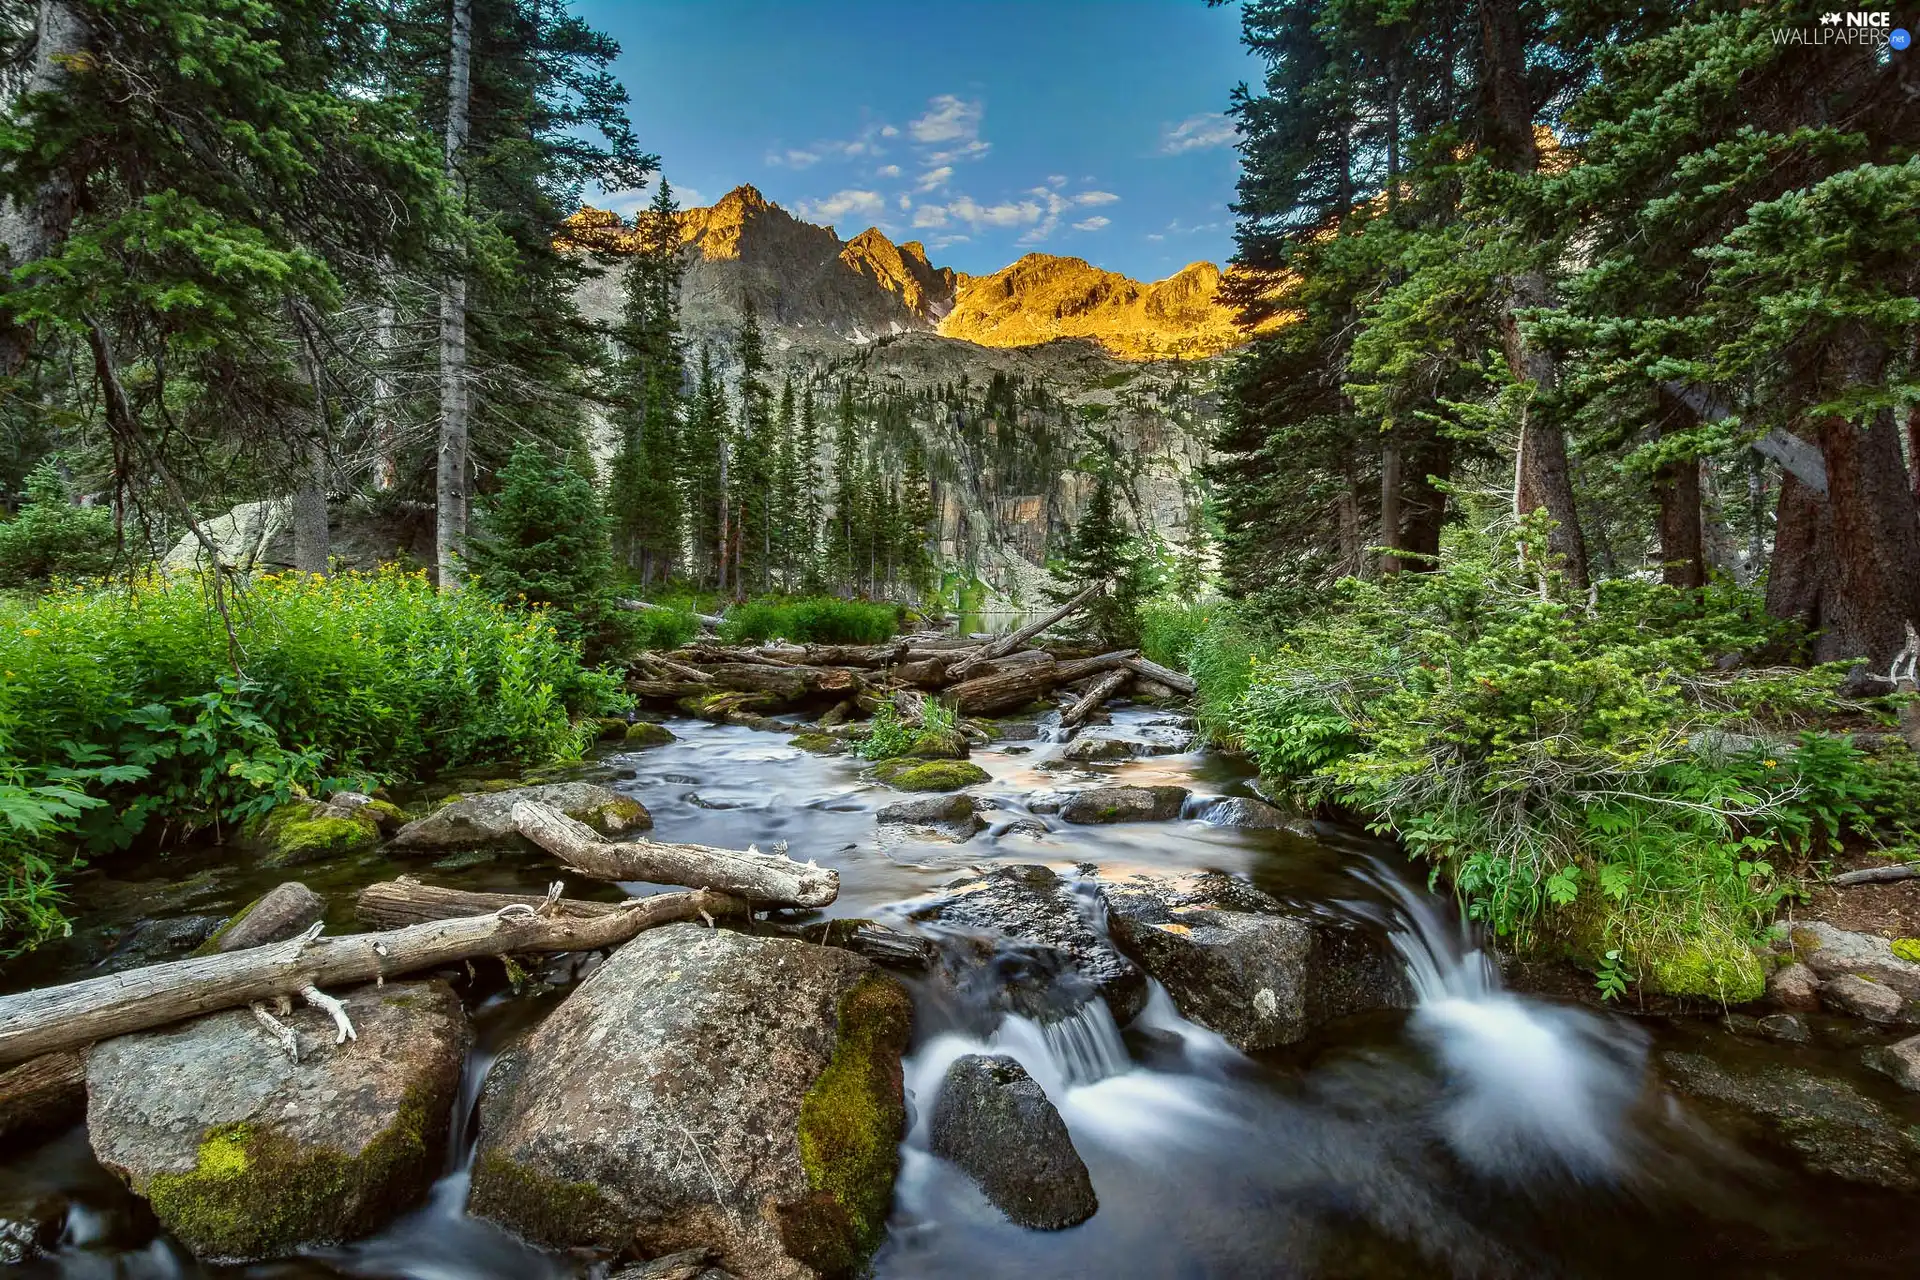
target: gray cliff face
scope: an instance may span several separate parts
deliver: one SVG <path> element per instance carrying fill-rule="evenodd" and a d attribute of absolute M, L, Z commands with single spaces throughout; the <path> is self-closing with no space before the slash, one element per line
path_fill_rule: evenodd
<path fill-rule="evenodd" d="M 905 426 L 921 444 L 934 482 L 939 559 L 988 585 L 987 609 L 1030 608 L 1049 579 L 1043 567 L 1078 519 L 1093 481 L 1078 467 L 1099 437 L 1111 438 L 1130 476 L 1122 507 L 1143 534 L 1183 546 L 1199 504 L 1198 474 L 1217 415 L 1223 359 L 1121 361 L 1091 338 L 1064 338 L 1029 346 L 985 346 L 934 332 L 967 279 L 931 265 L 919 243 L 896 245 L 874 228 L 843 242 L 833 229 L 807 224 L 743 187 L 711 207 L 682 213 L 682 321 L 693 355 L 705 348 L 731 384 L 736 337 L 747 298 L 762 322 L 770 361 L 799 384 L 812 380 L 827 413 L 843 376 L 908 405 Z M 620 311 L 619 274 L 610 271 L 581 290 L 580 301 L 589 317 L 611 321 Z M 907 448 L 897 427 L 878 442 L 883 467 L 898 472 Z M 983 407 L 983 395 L 998 381 L 1016 389 Z"/>

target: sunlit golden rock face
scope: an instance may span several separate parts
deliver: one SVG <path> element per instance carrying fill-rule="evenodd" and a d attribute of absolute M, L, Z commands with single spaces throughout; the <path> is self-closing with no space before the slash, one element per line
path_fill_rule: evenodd
<path fill-rule="evenodd" d="M 1236 325 L 1233 310 L 1218 299 L 1223 273 L 1211 263 L 1197 262 L 1164 280 L 1146 285 L 1095 267 L 1081 259 L 1033 253 L 989 276 L 961 276 L 955 305 L 938 326 L 938 333 L 988 346 L 1011 347 L 1032 345 L 1064 337 L 1091 338 L 1117 357 L 1128 360 L 1206 357 L 1239 345 L 1246 337 Z"/>
<path fill-rule="evenodd" d="M 935 322 L 952 309 L 958 277 L 952 269 L 932 267 L 922 243 L 912 240 L 896 247 L 878 228 L 870 228 L 849 242 L 839 257 L 854 271 L 900 299 L 903 305 L 917 317 L 929 323 Z"/>

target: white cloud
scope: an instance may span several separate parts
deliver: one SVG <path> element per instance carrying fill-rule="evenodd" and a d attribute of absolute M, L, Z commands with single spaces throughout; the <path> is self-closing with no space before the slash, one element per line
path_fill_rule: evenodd
<path fill-rule="evenodd" d="M 906 211 L 912 208 L 912 197 L 904 192 L 897 196 L 897 203 L 900 210 Z"/>
<path fill-rule="evenodd" d="M 980 160 L 991 150 L 991 144 L 976 137 L 959 146 L 945 149 L 932 151 L 927 154 L 927 161 L 934 163 L 947 163 L 958 160 Z"/>
<path fill-rule="evenodd" d="M 876 176 L 886 178 L 898 178 L 902 171 L 899 165 L 889 164 L 876 169 Z"/>
<path fill-rule="evenodd" d="M 838 192 L 820 201 L 802 201 L 797 205 L 801 216 L 811 220 L 833 221 L 849 215 L 872 216 L 884 212 L 886 205 L 882 196 L 875 191 L 848 189 Z"/>
<path fill-rule="evenodd" d="M 1103 216 L 1096 215 L 1085 220 L 1071 224 L 1074 230 L 1085 232 L 1092 232 L 1100 230 L 1109 225 L 1111 220 Z"/>
<path fill-rule="evenodd" d="M 1047 177 L 1047 182 L 1049 186 L 1058 187 L 1063 186 L 1068 180 L 1066 175 L 1054 174 Z"/>
<path fill-rule="evenodd" d="M 1163 126 L 1160 153 L 1170 155 L 1231 144 L 1237 137 L 1236 125 L 1223 113 L 1204 113 L 1192 116 L 1174 125 Z"/>
<path fill-rule="evenodd" d="M 929 99 L 929 112 L 910 123 L 909 132 L 914 141 L 927 144 L 977 138 L 983 110 L 979 100 L 968 101 L 951 94 L 943 94 Z"/>
<path fill-rule="evenodd" d="M 783 152 L 769 152 L 765 158 L 770 166 L 804 169 L 818 162 L 821 158 L 820 152 L 800 149 L 789 149 Z"/>
<path fill-rule="evenodd" d="M 896 127 L 890 124 L 883 124 L 879 131 L 880 136 L 889 138 L 897 136 L 899 131 Z"/>
<path fill-rule="evenodd" d="M 946 205 L 947 213 L 977 229 L 984 226 L 1006 228 L 1028 225 L 1038 222 L 1046 215 L 1046 210 L 1036 201 L 1003 202 L 995 205 L 981 205 L 970 197 L 964 195 Z"/>
<path fill-rule="evenodd" d="M 915 210 L 912 225 L 916 228 L 933 228 L 947 226 L 948 218 L 946 208 L 937 204 L 925 204 Z M 903 195 L 901 199 L 903 208 L 910 202 L 909 197 Z"/>
<path fill-rule="evenodd" d="M 1120 197 L 1114 193 L 1098 190 L 1077 193 L 1073 198 L 1075 204 L 1086 206 L 1099 206 L 1118 202 Z"/>
<path fill-rule="evenodd" d="M 1164 234 L 1158 233 L 1148 233 L 1144 238 L 1149 241 L 1157 242 L 1165 240 Z"/>
<path fill-rule="evenodd" d="M 954 171 L 952 167 L 943 165 L 923 173 L 918 180 L 918 189 L 922 191 L 930 191 L 945 185 L 952 176 Z"/>

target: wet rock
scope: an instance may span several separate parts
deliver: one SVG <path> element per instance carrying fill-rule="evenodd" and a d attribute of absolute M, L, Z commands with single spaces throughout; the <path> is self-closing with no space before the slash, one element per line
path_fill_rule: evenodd
<path fill-rule="evenodd" d="M 828 733 L 804 732 L 789 738 L 789 745 L 812 754 L 843 754 L 847 749 L 847 744 L 840 738 Z"/>
<path fill-rule="evenodd" d="M 289 881 L 276 887 L 244 907 L 223 924 L 194 953 L 198 955 L 221 954 L 253 947 L 294 937 L 322 919 L 326 912 L 326 901 L 299 881 Z"/>
<path fill-rule="evenodd" d="M 958 843 L 966 841 L 988 824 L 977 815 L 974 799 L 964 794 L 951 794 L 898 802 L 884 807 L 876 816 L 882 825 L 904 825 L 937 839 Z"/>
<path fill-rule="evenodd" d="M 876 779 L 899 790 L 914 791 L 952 791 L 989 780 L 990 776 L 983 768 L 964 760 L 922 760 L 909 757 L 898 757 L 880 761 L 873 770 Z"/>
<path fill-rule="evenodd" d="M 1291 911 L 1264 893 L 1226 875 L 1211 873 L 1179 878 L 1142 877 L 1103 887 L 1112 937 L 1119 948 L 1165 986 L 1183 1016 L 1222 1035 L 1244 1051 L 1299 1042 L 1327 1021 L 1367 1010 L 1411 1007 L 1412 998 L 1401 962 L 1386 945 L 1351 924 Z"/>
<path fill-rule="evenodd" d="M 1907 1090 L 1920 1092 L 1920 1036 L 1914 1036 L 1891 1045 L 1871 1048 L 1864 1055 L 1864 1062 L 1871 1068 L 1888 1076 Z"/>
<path fill-rule="evenodd" d="M 1739 1129 L 1793 1150 L 1810 1171 L 1854 1182 L 1904 1190 L 1920 1188 L 1920 1128 L 1913 1127 L 1846 1083 L 1796 1068 L 1770 1066 L 1749 1070 L 1731 1067 L 1701 1054 L 1669 1050 L 1659 1058 L 1671 1087 Z"/>
<path fill-rule="evenodd" d="M 547 804 L 613 838 L 652 828 L 651 816 L 639 802 L 602 786 L 581 781 L 513 788 L 459 797 L 426 817 L 407 825 L 394 837 L 393 846 L 402 849 L 468 848 L 493 845 L 514 845 L 522 842 L 510 814 L 515 803 L 525 800 Z"/>
<path fill-rule="evenodd" d="M 1244 829 L 1283 830 L 1310 838 L 1315 834 L 1310 821 L 1292 816 L 1277 807 L 1260 800 L 1244 797 L 1225 797 L 1208 806 L 1199 817 L 1201 821 L 1211 826 Z"/>
<path fill-rule="evenodd" d="M 1037 818 L 1028 817 L 1014 819 L 994 829 L 991 834 L 995 840 L 1016 836 L 1037 839 L 1044 838 L 1050 834 L 1050 830 L 1043 821 Z"/>
<path fill-rule="evenodd" d="M 53 1252 L 63 1234 L 69 1205 L 66 1197 L 56 1192 L 24 1189 L 0 1192 L 0 1266 L 15 1266 Z"/>
<path fill-rule="evenodd" d="M 705 1245 L 718 1249 L 724 1268 L 742 1276 L 786 1280 L 855 1271 L 884 1233 L 905 1113 L 899 1065 L 912 1014 L 904 992 L 863 958 L 846 950 L 678 924 L 649 931 L 615 952 L 518 1048 L 496 1064 L 484 1096 L 469 1208 L 532 1239 L 553 1246 L 633 1247 L 656 1256 Z"/>
<path fill-rule="evenodd" d="M 1796 962 L 1784 966 L 1772 972 L 1767 978 L 1767 992 L 1770 999 L 1783 1008 L 1803 1012 L 1813 1012 L 1819 1009 L 1819 978 L 1809 966 Z"/>
<path fill-rule="evenodd" d="M 675 734 L 662 725 L 645 721 L 638 721 L 626 727 L 623 737 L 624 746 L 630 750 L 666 745 L 678 740 Z"/>
<path fill-rule="evenodd" d="M 1032 814 L 1047 815 L 1058 814 L 1066 804 L 1076 793 L 1072 791 L 1058 790 L 1047 790 L 1030 794 L 1026 801 L 1026 807 Z"/>
<path fill-rule="evenodd" d="M 358 812 L 370 817 L 383 832 L 389 832 L 403 826 L 407 820 L 406 814 L 395 804 L 364 793 L 341 791 L 329 795 L 325 803 L 328 808 L 349 813 Z"/>
<path fill-rule="evenodd" d="M 1790 935 L 1795 954 L 1824 982 L 1842 975 L 1855 975 L 1869 979 L 1893 990 L 1905 1001 L 1920 1001 L 1920 965 L 1897 955 L 1889 941 L 1876 935 L 1839 930 L 1823 922 L 1815 921 L 1794 925 Z"/>
<path fill-rule="evenodd" d="M 912 910 L 911 920 L 971 933 L 994 935 L 1032 945 L 1003 951 L 996 958 L 995 971 L 984 978 L 1015 1011 L 1052 1022 L 1072 1013 L 1097 993 L 1106 1000 L 1116 1021 L 1124 1026 L 1145 1006 L 1146 980 L 1139 968 L 1118 951 L 1089 920 L 1090 901 L 1044 865 L 1016 865 L 946 887 L 941 897 Z M 961 966 L 963 976 L 987 971 L 969 963 Z"/>
<path fill-rule="evenodd" d="M 137 921 L 117 938 L 112 947 L 96 966 L 100 972 L 113 972 L 188 957 L 217 932 L 224 922 L 224 916 L 196 913 L 175 917 Z"/>
<path fill-rule="evenodd" d="M 717 1254 L 706 1246 L 679 1252 L 654 1259 L 645 1263 L 625 1268 L 613 1274 L 608 1280 L 735 1280 L 732 1274 L 711 1265 Z"/>
<path fill-rule="evenodd" d="M 1038 740 L 1041 736 L 1040 726 L 1036 723 L 1024 721 L 1002 721 L 992 722 L 992 733 L 995 740 L 1006 742 L 1030 742 Z"/>
<path fill-rule="evenodd" d="M 930 1144 L 933 1153 L 953 1162 L 977 1182 L 989 1201 L 1017 1225 L 1042 1230 L 1062 1229 L 1089 1219 L 1099 1207 L 1088 1173 L 1058 1112 L 1041 1088 L 1013 1058 L 1003 1056 L 963 1055 L 947 1070 L 931 1121 Z"/>
<path fill-rule="evenodd" d="M 260 866 L 290 867 L 370 849 L 378 845 L 384 836 L 375 812 L 364 806 L 337 806 L 298 796 L 245 825 L 236 844 L 257 855 Z"/>
<path fill-rule="evenodd" d="M 246 1009 L 226 1011 L 163 1030 L 121 1037 L 94 1045 L 87 1058 L 89 1136 L 97 1159 L 147 1199 L 160 1222 L 201 1257 L 228 1260 L 279 1256 L 305 1244 L 347 1240 L 373 1230 L 418 1199 L 441 1168 L 447 1121 L 471 1035 L 461 1005 L 444 983 L 428 982 L 363 987 L 343 997 L 359 1038 L 335 1046 L 332 1019 L 304 1007 L 284 1019 L 300 1040 L 301 1062 L 290 1062 Z"/>
<path fill-rule="evenodd" d="M 941 732 L 923 731 L 915 736 L 904 755 L 920 759 L 966 759 L 970 753 L 970 744 L 967 735 L 958 729 Z"/>
<path fill-rule="evenodd" d="M 1104 824 L 1125 822 L 1170 820 L 1179 816 L 1189 793 L 1185 787 L 1162 785 L 1100 787 L 1075 793 L 1059 810 L 1062 819 L 1077 824 Z"/>
<path fill-rule="evenodd" d="M 1892 1024 L 1908 1021 L 1908 1003 L 1898 992 L 1883 984 L 1855 974 L 1845 973 L 1823 982 L 1820 988 L 1820 997 L 1823 1004 L 1832 1011 L 1862 1018 L 1875 1023 Z"/>
<path fill-rule="evenodd" d="M 1757 1018 L 1758 1029 L 1763 1037 L 1781 1043 L 1807 1044 L 1811 1042 L 1812 1036 L 1811 1030 L 1803 1019 L 1792 1013 L 1774 1013 Z"/>
<path fill-rule="evenodd" d="M 1080 737 L 1068 745 L 1062 753 L 1064 759 L 1077 762 L 1107 762 L 1131 759 L 1137 753 L 1138 745 L 1119 739 L 1101 736 Z"/>

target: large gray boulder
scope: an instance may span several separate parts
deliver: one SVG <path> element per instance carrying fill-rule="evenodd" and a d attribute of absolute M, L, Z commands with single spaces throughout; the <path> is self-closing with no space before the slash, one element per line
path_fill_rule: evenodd
<path fill-rule="evenodd" d="M 978 816 L 975 799 L 965 793 L 952 793 L 896 802 L 878 810 L 877 819 L 882 826 L 903 826 L 922 837 L 957 843 L 965 842 L 988 824 Z"/>
<path fill-rule="evenodd" d="M 947 1069 L 931 1121 L 930 1146 L 933 1153 L 954 1162 L 979 1184 L 987 1199 L 1019 1226 L 1047 1230 L 1071 1227 L 1091 1217 L 1099 1206 L 1088 1173 L 1055 1106 L 1015 1059 L 1003 1056 L 964 1055 Z"/>
<path fill-rule="evenodd" d="M 402 849 L 462 849 L 517 844 L 522 840 L 511 815 L 514 804 L 523 800 L 546 804 L 612 838 L 652 828 L 651 814 L 637 801 L 598 784 L 576 781 L 491 791 L 457 797 L 428 816 L 408 824 L 395 835 L 392 846 Z"/>
<path fill-rule="evenodd" d="M 333 1021 L 317 1010 L 303 1008 L 284 1019 L 298 1036 L 301 1061 L 291 1062 L 247 1009 L 222 1012 L 163 1030 L 120 1037 L 94 1045 L 87 1058 L 88 1128 L 96 1158 L 148 1201 L 160 1223 L 203 1259 L 242 1260 L 280 1256 L 305 1245 L 346 1240 L 372 1231 L 417 1200 L 440 1170 L 448 1120 L 471 1035 L 461 1004 L 446 985 L 436 981 L 363 987 L 343 998 L 358 1038 L 336 1046 Z"/>
<path fill-rule="evenodd" d="M 1170 785 L 1156 786 L 1122 786 L 1102 787 L 1076 792 L 1061 806 L 1060 817 L 1069 822 L 1079 824 L 1104 824 L 1144 821 L 1164 821 L 1179 817 L 1189 793 L 1186 788 Z"/>
<path fill-rule="evenodd" d="M 1098 905 L 1044 865 L 1028 864 L 1006 867 L 946 886 L 941 896 L 911 909 L 911 920 L 966 934 L 1012 940 L 1024 947 L 1003 948 L 996 965 L 982 968 L 972 956 L 961 956 L 956 980 L 984 977 L 993 989 L 987 995 L 1007 1000 L 1012 1010 L 1050 1022 L 1072 1014 L 1096 993 L 1106 1000 L 1116 1021 L 1123 1025 L 1139 1013 L 1146 1001 L 1146 976 L 1111 944 L 1089 917 Z"/>
<path fill-rule="evenodd" d="M 1736 1130 L 1793 1150 L 1810 1171 L 1853 1182 L 1909 1191 L 1920 1188 L 1920 1129 L 1842 1080 L 1824 1077 L 1802 1069 L 1780 1066 L 1738 1067 L 1695 1053 L 1671 1050 L 1659 1056 L 1668 1085 Z"/>
<path fill-rule="evenodd" d="M 1350 924 L 1288 909 L 1263 892 L 1223 874 L 1211 873 L 1187 877 L 1140 877 L 1103 887 L 1111 935 L 1120 949 L 1165 986 L 1183 1016 L 1222 1035 L 1244 1051 L 1297 1043 L 1327 1021 L 1367 1010 L 1412 1007 L 1403 964 L 1387 945 Z"/>
<path fill-rule="evenodd" d="M 1858 976 L 1888 987 L 1907 1002 L 1920 1001 L 1920 965 L 1895 954 L 1889 941 L 1876 935 L 1840 930 L 1819 920 L 1795 924 L 1790 935 L 1795 955 L 1825 983 L 1843 975 Z"/>
<path fill-rule="evenodd" d="M 657 1256 L 706 1245 L 718 1250 L 722 1267 L 739 1275 L 785 1280 L 854 1272 L 883 1236 L 905 1115 L 900 1066 L 912 1019 L 906 993 L 865 959 L 845 950 L 679 924 L 650 931 L 615 952 L 524 1042 L 497 1062 L 484 1093 L 469 1207 L 533 1240 L 556 1247 L 593 1245 Z"/>
<path fill-rule="evenodd" d="M 284 940 L 296 936 L 325 917 L 326 901 L 299 881 L 289 881 L 277 886 L 245 906 L 222 925 L 198 950 L 196 954 L 222 954 Z"/>
<path fill-rule="evenodd" d="M 1201 821 L 1211 826 L 1241 829 L 1282 830 L 1311 839 L 1315 833 L 1311 822 L 1289 814 L 1275 806 L 1260 800 L 1244 797 L 1224 797 L 1209 805 L 1200 816 Z"/>

